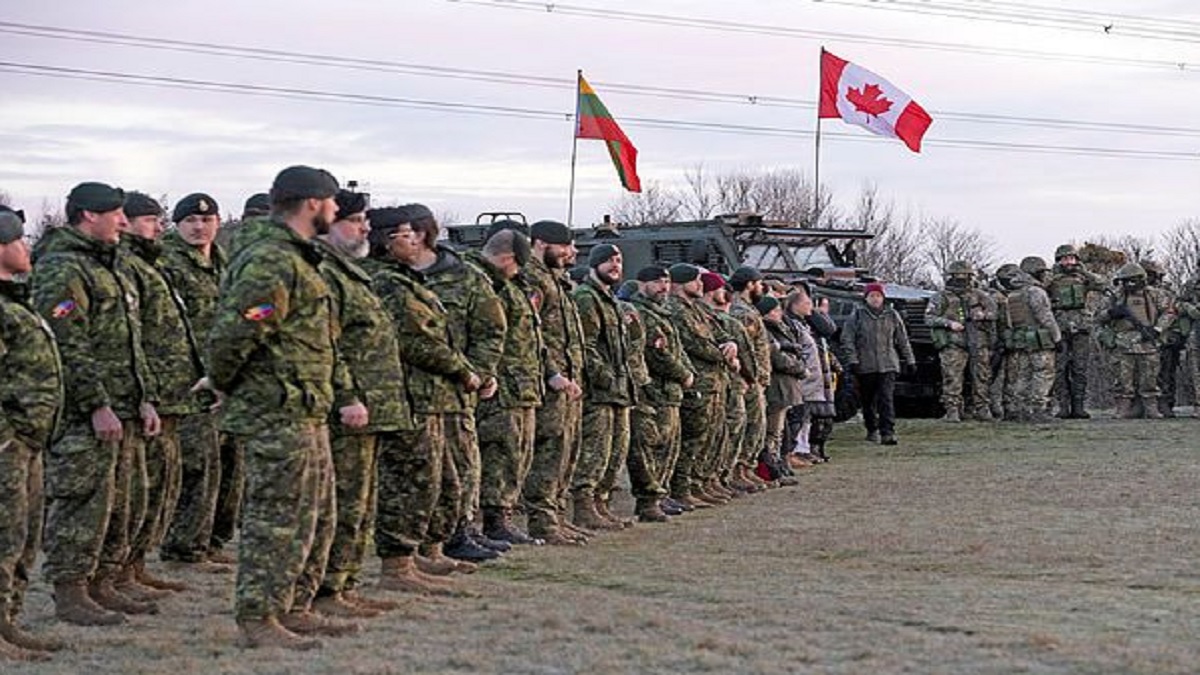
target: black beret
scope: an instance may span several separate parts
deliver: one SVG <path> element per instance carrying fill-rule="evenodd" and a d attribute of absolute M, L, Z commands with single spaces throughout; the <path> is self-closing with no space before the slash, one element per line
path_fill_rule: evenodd
<path fill-rule="evenodd" d="M 779 300 L 773 296 L 769 295 L 765 295 L 755 303 L 756 309 L 763 315 L 767 314 L 780 306 Z"/>
<path fill-rule="evenodd" d="M 177 223 L 192 215 L 219 215 L 219 204 L 210 196 L 203 193 L 193 193 L 182 198 L 175 206 L 172 217 L 172 221 Z"/>
<path fill-rule="evenodd" d="M 349 216 L 359 213 L 363 213 L 367 210 L 368 204 L 368 196 L 364 193 L 360 193 L 342 189 L 336 194 L 335 199 L 338 208 L 336 219 L 341 220 Z"/>
<path fill-rule="evenodd" d="M 426 218 L 431 219 L 434 217 L 432 212 L 427 206 L 417 203 L 413 203 L 396 207 L 397 217 L 402 219 L 398 223 L 412 223 L 420 219 Z"/>
<path fill-rule="evenodd" d="M 270 212 L 270 196 L 266 193 L 256 193 L 247 199 L 244 205 L 242 219 L 259 216 L 267 216 Z"/>
<path fill-rule="evenodd" d="M 486 241 L 499 232 L 506 230 L 512 230 L 521 234 L 526 237 L 530 237 L 530 230 L 527 224 L 510 219 L 502 219 L 491 222 L 485 233 L 484 241 Z"/>
<path fill-rule="evenodd" d="M 397 207 L 384 207 L 367 210 L 367 216 L 372 231 L 389 231 L 397 229 L 402 224 L 409 222 L 409 221 L 402 219 L 402 214 Z"/>
<path fill-rule="evenodd" d="M 132 191 L 127 193 L 123 208 L 125 216 L 130 219 L 145 216 L 163 216 L 163 210 L 160 204 L 154 199 L 148 195 L 137 191 Z"/>
<path fill-rule="evenodd" d="M 22 223 L 26 223 L 26 218 L 25 214 L 23 210 L 16 210 L 4 204 L 0 204 L 0 213 L 10 213 L 16 216 Z"/>
<path fill-rule="evenodd" d="M 641 282 L 648 282 L 660 280 L 670 276 L 666 268 L 659 265 L 650 265 L 639 270 L 636 275 L 636 279 Z"/>
<path fill-rule="evenodd" d="M 24 234 L 23 221 L 16 213 L 11 210 L 0 211 L 0 244 L 7 244 L 22 238 Z"/>
<path fill-rule="evenodd" d="M 124 206 L 125 194 L 121 189 L 97 182 L 86 182 L 78 185 L 73 188 L 67 198 L 67 210 L 69 214 L 75 211 L 90 211 L 98 213 L 103 213 L 115 210 Z"/>
<path fill-rule="evenodd" d="M 736 291 L 741 291 L 751 282 L 763 279 L 763 275 L 757 268 L 750 266 L 739 266 L 732 274 L 729 279 L 729 285 Z"/>
<path fill-rule="evenodd" d="M 701 272 L 700 268 L 694 265 L 686 263 L 676 263 L 670 267 L 668 271 L 670 278 L 673 283 L 688 283 L 699 278 Z"/>
<path fill-rule="evenodd" d="M 270 191 L 270 199 L 272 203 L 279 203 L 294 199 L 323 199 L 333 197 L 337 194 L 339 187 L 338 182 L 328 171 L 307 166 L 300 165 L 284 168 L 275 178 Z"/>
<path fill-rule="evenodd" d="M 620 253 L 620 249 L 616 245 L 608 243 L 603 243 L 595 246 L 590 250 L 588 258 L 588 266 L 592 268 L 596 268 L 605 263 Z"/>
<path fill-rule="evenodd" d="M 530 228 L 530 237 L 534 242 L 539 240 L 549 244 L 559 244 L 563 245 L 572 243 L 573 239 L 573 235 L 570 229 L 564 224 L 560 222 L 548 220 L 543 220 L 534 223 Z"/>

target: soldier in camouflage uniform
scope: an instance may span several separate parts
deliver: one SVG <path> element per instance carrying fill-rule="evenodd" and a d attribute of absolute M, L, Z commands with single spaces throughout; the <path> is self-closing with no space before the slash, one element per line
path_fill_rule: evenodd
<path fill-rule="evenodd" d="M 945 271 L 945 289 L 934 296 L 926 307 L 925 316 L 926 322 L 932 329 L 934 345 L 938 348 L 942 374 L 942 402 L 945 409 L 944 421 L 957 422 L 969 414 L 983 421 L 992 420 L 988 398 L 991 365 L 989 347 L 983 337 L 991 332 L 980 326 L 996 320 L 997 307 L 990 295 L 973 285 L 974 267 L 965 261 L 950 262 Z M 971 406 L 965 406 L 963 399 L 964 383 L 971 386 Z"/>
<path fill-rule="evenodd" d="M 637 290 L 637 282 L 631 280 L 619 284 L 613 294 L 625 325 L 627 338 L 628 368 L 637 403 L 633 406 L 619 409 L 614 422 L 614 442 L 613 453 L 596 488 L 596 510 L 603 518 L 620 524 L 624 527 L 630 527 L 638 520 L 648 520 L 639 516 L 634 520 L 613 514 L 611 502 L 614 493 L 620 490 L 619 480 L 622 470 L 628 470 L 631 459 L 633 414 L 636 408 L 640 407 L 641 401 L 636 395 L 648 380 L 644 358 L 645 338 L 644 326 L 639 312 L 631 302 L 633 295 Z"/>
<path fill-rule="evenodd" d="M 1052 277 L 1052 271 L 1047 265 L 1045 260 L 1038 256 L 1027 256 L 1021 260 L 1019 267 L 1021 271 L 1029 275 L 1039 285 L 1045 288 L 1049 285 Z"/>
<path fill-rule="evenodd" d="M 1193 417 L 1200 418 L 1200 275 L 1188 281 L 1182 290 L 1177 300 L 1177 316 L 1171 327 L 1182 335 L 1187 353 L 1187 361 L 1193 389 Z"/>
<path fill-rule="evenodd" d="M 1005 344 L 1005 327 L 1008 322 L 1006 302 L 1007 298 L 1007 289 L 999 277 L 1020 271 L 1019 266 L 1012 263 L 1006 263 L 998 268 L 985 289 L 992 297 L 997 306 L 996 332 L 990 355 L 991 360 L 990 373 L 989 398 L 992 416 L 996 419 L 1006 419 L 1009 401 L 1005 394 L 1006 386 L 1005 362 L 1007 358 Z"/>
<path fill-rule="evenodd" d="M 605 517 L 597 507 L 597 501 L 604 497 L 596 492 L 606 469 L 621 441 L 617 434 L 617 418 L 628 413 L 624 411 L 636 403 L 633 380 L 629 370 L 629 350 L 626 323 L 627 315 L 620 310 L 612 293 L 614 285 L 621 281 L 623 260 L 620 250 L 612 244 L 599 244 L 591 249 L 588 260 L 589 275 L 574 293 L 583 331 L 584 371 L 584 392 L 582 446 L 571 486 L 575 523 L 588 529 L 620 529 L 626 526 L 622 522 Z"/>
<path fill-rule="evenodd" d="M 51 328 L 31 307 L 28 284 L 13 278 L 31 272 L 30 249 L 25 240 L 22 215 L 0 206 L 0 374 L 0 493 L 0 660 L 46 660 L 46 653 L 61 648 L 61 643 L 28 634 L 19 624 L 17 618 L 23 608 L 25 595 L 41 543 L 44 505 L 43 454 L 52 441 L 61 419 L 64 392 L 62 366 Z"/>
<path fill-rule="evenodd" d="M 528 544 L 536 542 L 512 520 L 520 501 L 522 487 L 530 470 L 534 454 L 535 410 L 541 403 L 545 388 L 542 363 L 543 345 L 537 313 L 529 298 L 529 288 L 521 276 L 521 269 L 528 263 L 532 253 L 529 242 L 512 221 L 500 221 L 493 226 L 481 252 L 466 254 L 469 263 L 486 275 L 503 306 L 505 331 L 502 357 L 497 367 L 499 387 L 496 397 L 480 402 L 477 412 L 482 461 L 482 485 L 480 501 L 484 523 L 484 533 L 488 538 L 514 544 Z"/>
<path fill-rule="evenodd" d="M 331 307 L 331 292 L 317 268 L 324 255 L 311 239 L 327 232 L 336 214 L 337 181 L 326 171 L 295 165 L 278 173 L 271 190 L 272 218 L 244 225 L 223 283 L 220 301 L 207 344 L 208 384 L 223 395 L 221 429 L 235 436 L 245 455 L 246 485 L 236 587 L 235 614 L 243 647 L 275 646 L 301 650 L 320 647 L 320 642 L 302 635 L 317 634 L 339 635 L 353 630 L 353 626 L 334 623 L 294 603 L 297 584 L 314 554 L 314 537 L 323 489 L 323 468 L 331 465 L 328 419 L 335 405 L 335 391 L 350 392 L 353 388 L 335 350 L 336 330 Z M 359 401 L 342 399 L 338 412 L 342 423 L 355 428 L 366 425 L 369 413 Z"/>
<path fill-rule="evenodd" d="M 199 392 L 200 409 L 180 416 L 177 425 L 182 463 L 180 495 L 160 553 L 163 560 L 192 563 L 206 571 L 232 572 L 231 560 L 219 551 L 210 550 L 222 476 L 216 415 L 207 408 L 216 401 L 209 392 Z M 162 252 L 157 265 L 183 303 L 187 323 L 197 344 L 205 345 L 215 317 L 222 275 L 226 267 L 225 253 L 215 242 L 219 221 L 217 202 L 202 193 L 195 193 L 182 200 L 173 213 L 175 227 L 162 237 Z"/>
<path fill-rule="evenodd" d="M 1159 392 L 1157 378 L 1159 366 L 1158 351 L 1162 335 L 1173 319 L 1175 311 L 1168 298 L 1157 289 L 1148 287 L 1146 271 L 1138 263 L 1126 263 L 1113 277 L 1119 288 L 1116 293 L 1112 294 L 1106 307 L 1098 312 L 1096 318 L 1102 332 L 1097 338 L 1112 354 L 1117 371 L 1113 390 L 1117 416 L 1124 418 L 1161 418 L 1157 403 Z"/>
<path fill-rule="evenodd" d="M 411 212 L 411 227 L 422 235 L 419 254 L 411 267 L 422 275 L 424 286 L 435 293 L 446 310 L 452 347 L 463 354 L 484 381 L 478 392 L 463 397 L 461 406 L 443 411 L 447 445 L 461 484 L 456 508 L 448 516 L 455 524 L 454 534 L 444 547 L 457 558 L 472 561 L 481 561 L 495 558 L 497 554 L 479 543 L 471 535 L 476 534 L 475 515 L 479 509 L 481 464 L 479 440 L 475 423 L 475 412 L 480 400 L 494 397 L 498 387 L 497 370 L 503 351 L 506 327 L 503 306 L 486 275 L 467 263 L 447 245 L 437 243 L 438 224 L 430 211 L 421 204 L 406 206 Z"/>
<path fill-rule="evenodd" d="M 426 559 L 417 554 L 422 544 L 433 544 L 439 550 L 458 524 L 449 517 L 456 510 L 461 486 L 446 444 L 444 420 L 446 411 L 462 410 L 466 396 L 479 389 L 483 381 L 463 354 L 453 348 L 446 310 L 435 295 L 420 283 L 422 275 L 408 266 L 418 256 L 421 235 L 410 226 L 415 212 L 403 206 L 370 210 L 370 258 L 362 262 L 373 277 L 374 288 L 396 327 L 400 356 L 404 365 L 408 392 L 417 428 L 414 432 L 402 431 L 382 436 L 378 452 L 379 484 L 375 534 L 376 552 L 381 559 L 381 588 L 423 594 L 456 594 L 448 582 L 431 578 L 422 569 L 438 576 L 474 569 L 474 565 L 439 555 Z"/>
<path fill-rule="evenodd" d="M 182 482 L 178 423 L 181 416 L 203 412 L 204 407 L 191 388 L 203 377 L 199 347 L 186 320 L 183 302 L 158 267 L 162 249 L 158 239 L 162 232 L 162 208 L 154 199 L 142 193 L 132 192 L 127 195 L 124 211 L 128 224 L 122 235 L 122 243 L 139 296 L 143 344 L 159 396 L 158 412 L 162 423 L 162 432 L 147 444 L 137 477 L 145 476 L 144 484 L 139 480 L 133 485 L 136 502 L 144 504 L 145 517 L 141 519 L 142 527 L 133 533 L 130 559 L 117 586 L 123 593 L 144 599 L 162 598 L 171 590 L 183 590 L 184 585 L 152 577 L 145 570 L 145 556 L 162 543 L 178 502 Z M 195 203 L 186 198 L 178 204 L 177 211 L 194 209 Z"/>
<path fill-rule="evenodd" d="M 1160 364 L 1157 378 L 1160 394 L 1158 401 L 1159 412 L 1166 418 L 1175 418 L 1174 408 L 1176 399 L 1178 373 L 1187 337 L 1180 324 L 1190 322 L 1176 314 L 1163 333 L 1159 351 Z M 1165 281 L 1165 270 L 1162 265 L 1152 259 L 1144 259 L 1139 262 L 1147 274 L 1147 285 L 1165 296 L 1171 305 L 1175 305 L 1175 293 Z"/>
<path fill-rule="evenodd" d="M 529 534 L 551 544 L 581 543 L 585 535 L 574 529 L 564 516 L 558 494 L 568 485 L 573 472 L 572 449 L 577 445 L 582 410 L 583 340 L 577 307 L 571 298 L 569 282 L 564 278 L 564 269 L 573 254 L 573 236 L 567 225 L 554 221 L 538 221 L 529 228 L 533 255 L 523 271 L 529 287 L 529 298 L 539 315 L 545 348 L 543 376 L 547 385 L 542 407 L 536 412 L 534 458 L 521 493 L 529 524 Z"/>
<path fill-rule="evenodd" d="M 1076 248 L 1068 243 L 1058 247 L 1055 252 L 1055 266 L 1045 286 L 1063 338 L 1056 353 L 1056 373 L 1054 389 L 1056 393 L 1059 418 L 1087 419 L 1087 379 L 1092 346 L 1091 331 L 1093 321 L 1088 308 L 1088 293 L 1105 292 L 1106 285 L 1101 277 L 1088 271 L 1080 262 Z"/>
<path fill-rule="evenodd" d="M 42 238 L 32 281 L 34 304 L 56 333 L 65 377 L 64 429 L 46 456 L 47 508 L 45 574 L 54 587 L 57 617 L 64 621 L 84 625 L 112 625 L 122 623 L 126 612 L 153 611 L 153 607 L 126 597 L 114 589 L 115 574 L 129 555 L 130 500 L 129 489 L 134 457 L 144 453 L 145 440 L 161 431 L 151 376 L 142 349 L 137 288 L 118 246 L 120 229 L 124 222 L 124 192 L 98 182 L 76 185 L 67 200 L 68 227 L 53 229 Z"/>
<path fill-rule="evenodd" d="M 730 483 L 735 462 L 742 452 L 742 444 L 747 422 L 746 394 L 751 384 L 756 381 L 755 364 L 749 337 L 741 321 L 730 314 L 731 296 L 724 278 L 713 272 L 702 273 L 702 281 L 705 292 L 705 304 L 710 307 L 719 324 L 738 346 L 739 357 L 737 370 L 729 375 L 726 391 L 723 438 L 706 471 L 707 479 L 706 486 L 709 491 L 728 498 L 740 497 L 746 491 L 733 489 Z"/>
<path fill-rule="evenodd" d="M 770 340 L 760 313 L 755 306 L 765 293 L 762 274 L 754 267 L 745 266 L 735 269 L 729 280 L 729 289 L 734 293 L 730 313 L 741 321 L 751 349 L 740 357 L 743 362 L 749 362 L 754 374 L 754 381 L 747 384 L 745 396 L 746 421 L 744 433 L 740 442 L 741 453 L 737 460 L 734 487 L 757 489 L 765 489 L 765 484 L 753 470 L 757 466 L 758 456 L 764 446 L 766 434 L 766 409 L 765 392 L 770 383 Z"/>
<path fill-rule="evenodd" d="M 330 418 L 336 510 L 336 518 L 318 522 L 317 541 L 328 535 L 321 532 L 323 527 L 333 526 L 325 570 L 313 607 L 324 614 L 347 617 L 369 617 L 398 606 L 394 603 L 363 597 L 359 592 L 363 564 L 374 515 L 378 483 L 377 452 L 382 436 L 399 432 L 414 433 L 416 426 L 410 410 L 395 326 L 378 296 L 372 290 L 372 277 L 357 264 L 367 253 L 367 200 L 364 194 L 342 190 L 337 194 L 338 215 L 328 234 L 318 238 L 325 254 L 320 264 L 321 274 L 331 291 L 333 316 L 339 330 L 338 351 L 353 383 L 353 396 L 369 408 L 369 424 L 358 428 L 343 424 L 338 414 Z"/>
<path fill-rule="evenodd" d="M 1030 276 L 1013 266 L 1002 268 L 998 275 L 1001 284 L 1008 290 L 1004 304 L 1006 310 L 1003 328 L 1005 357 L 1005 418 L 1017 421 L 1044 422 L 1049 419 L 1046 410 L 1054 375 L 1054 349 L 1063 336 L 1052 312 L 1050 301 L 1046 293 Z"/>

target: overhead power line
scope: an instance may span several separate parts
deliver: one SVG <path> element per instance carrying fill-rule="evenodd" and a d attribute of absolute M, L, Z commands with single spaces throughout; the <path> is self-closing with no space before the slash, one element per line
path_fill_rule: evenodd
<path fill-rule="evenodd" d="M 459 79 L 507 85 L 573 90 L 576 85 L 575 78 L 530 75 L 492 70 L 471 69 L 380 59 L 368 59 L 326 54 L 268 49 L 210 42 L 191 41 L 120 33 L 0 21 L 0 32 L 43 38 L 131 47 L 182 53 L 191 53 L 241 59 L 329 67 L 360 71 L 392 73 L 434 78 Z M 1194 137 L 1200 136 L 1200 128 L 1055 118 L 976 113 L 931 109 L 936 118 L 978 124 L 1035 127 L 1069 130 L 1100 131 L 1140 135 Z M 607 92 L 669 99 L 814 110 L 817 104 L 815 100 L 803 98 L 611 82 L 596 79 L 595 84 Z"/>
<path fill-rule="evenodd" d="M 167 88 L 219 92 L 223 93 L 375 106 L 410 108 L 467 114 L 563 121 L 573 120 L 573 113 L 539 109 L 373 95 L 289 87 L 279 87 L 198 79 L 157 76 L 111 71 L 0 61 L 0 71 L 27 75 Z M 1198 160 L 1200 154 L 1191 152 L 1003 142 L 962 139 L 931 139 L 924 142 L 929 146 L 1043 154 L 1166 160 Z M 621 122 L 628 125 L 672 130 L 710 132 L 752 136 L 811 137 L 815 132 L 803 129 L 628 116 L 622 116 Z M 822 137 L 853 142 L 877 142 L 876 137 L 836 132 L 823 132 Z"/>

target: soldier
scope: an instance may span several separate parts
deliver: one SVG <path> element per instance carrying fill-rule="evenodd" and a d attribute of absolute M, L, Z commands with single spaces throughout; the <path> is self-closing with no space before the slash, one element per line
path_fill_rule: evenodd
<path fill-rule="evenodd" d="M 945 289 L 934 296 L 926 307 L 925 318 L 932 331 L 934 345 L 938 349 L 942 372 L 942 402 L 945 409 L 944 422 L 958 422 L 969 413 L 981 421 L 992 420 L 988 398 L 990 363 L 989 347 L 980 335 L 989 333 L 980 326 L 985 322 L 995 322 L 997 313 L 996 304 L 988 294 L 973 286 L 974 267 L 966 261 L 953 261 L 945 269 Z M 968 409 L 963 400 L 964 383 L 970 386 L 972 404 Z"/>
<path fill-rule="evenodd" d="M 1110 297 L 1107 307 L 1097 313 L 1097 321 L 1105 330 L 1100 342 L 1112 352 L 1117 369 L 1114 391 L 1117 416 L 1124 418 L 1162 418 L 1156 403 L 1160 393 L 1157 383 L 1158 367 L 1158 349 L 1163 332 L 1172 320 L 1175 312 L 1167 297 L 1157 290 L 1147 286 L 1147 276 L 1144 269 L 1137 263 L 1127 263 L 1118 270 L 1114 277 L 1119 289 Z"/>
<path fill-rule="evenodd" d="M 455 531 L 445 546 L 446 552 L 456 558 L 477 562 L 496 558 L 498 553 L 477 543 L 478 526 L 475 522 L 480 496 L 480 446 L 475 421 L 475 411 L 480 400 L 494 397 L 498 388 L 497 370 L 503 351 L 506 328 L 503 305 L 486 275 L 467 263 L 447 245 L 437 243 L 439 226 L 429 209 L 419 203 L 406 206 L 411 212 L 411 228 L 421 235 L 419 255 L 410 266 L 422 275 L 424 286 L 435 293 L 446 310 L 452 347 L 463 354 L 484 381 L 478 393 L 462 397 L 462 406 L 443 411 L 447 445 L 461 484 L 454 515 Z"/>
<path fill-rule="evenodd" d="M 1178 373 L 1187 337 L 1186 333 L 1181 328 L 1181 323 L 1187 323 L 1190 331 L 1190 322 L 1177 314 L 1164 332 L 1161 342 L 1159 352 L 1160 365 L 1157 379 L 1160 392 L 1158 403 L 1159 412 L 1166 418 L 1175 418 L 1174 408 L 1176 397 Z M 1165 269 L 1156 261 L 1144 258 L 1140 263 L 1147 274 L 1147 283 L 1149 287 L 1155 289 L 1165 296 L 1171 305 L 1175 305 L 1175 294 L 1165 281 Z"/>
<path fill-rule="evenodd" d="M 138 192 L 129 192 L 123 209 L 127 222 L 120 239 L 138 292 L 143 345 L 159 397 L 158 411 L 163 431 L 148 443 L 134 475 L 133 495 L 145 516 L 136 520 L 143 525 L 133 533 L 130 558 L 116 588 L 136 598 L 150 600 L 165 597 L 168 591 L 187 588 L 181 584 L 151 577 L 145 569 L 145 558 L 149 551 L 161 545 L 178 503 L 181 486 L 181 460 L 178 424 L 181 417 L 202 412 L 204 407 L 191 389 L 203 376 L 200 351 L 185 317 L 183 302 L 158 267 L 163 246 L 157 241 L 162 232 L 163 209 L 153 198 Z M 186 199 L 179 204 L 188 209 Z"/>
<path fill-rule="evenodd" d="M 352 395 L 367 406 L 370 415 L 366 426 L 354 427 L 342 423 L 339 415 L 330 418 L 336 517 L 319 520 L 316 546 L 329 536 L 329 554 L 313 608 L 326 615 L 348 617 L 370 617 L 399 606 L 393 602 L 363 597 L 358 591 L 375 506 L 378 483 L 377 454 L 381 436 L 402 431 L 412 433 L 416 428 L 410 409 L 395 327 L 378 296 L 372 290 L 372 277 L 357 264 L 368 252 L 367 198 L 364 194 L 340 190 L 335 198 L 339 210 L 328 234 L 317 237 L 325 253 L 319 269 L 331 291 L 333 316 L 339 330 L 338 351 L 354 384 Z"/>
<path fill-rule="evenodd" d="M 751 346 L 750 353 L 742 356 L 743 360 L 752 361 L 755 380 L 747 385 L 745 400 L 747 417 L 745 429 L 741 442 L 741 454 L 734 472 L 739 481 L 734 484 L 743 487 L 751 485 L 761 489 L 766 486 L 754 471 L 765 440 L 766 428 L 766 414 L 765 391 L 770 382 L 770 340 L 761 316 L 754 304 L 766 294 L 762 273 L 754 267 L 743 266 L 736 269 L 730 277 L 729 284 L 733 297 L 730 313 L 742 322 Z"/>
<path fill-rule="evenodd" d="M 529 297 L 529 288 L 520 275 L 532 254 L 528 240 L 513 221 L 499 221 L 494 224 L 481 252 L 467 254 L 467 260 L 486 276 L 503 305 L 505 330 L 502 356 L 496 371 L 501 374 L 497 395 L 480 403 L 477 412 L 482 469 L 480 502 L 484 521 L 484 533 L 488 538 L 512 544 L 529 544 L 537 542 L 512 521 L 520 501 L 522 488 L 533 460 L 534 446 L 535 414 L 545 392 L 541 359 L 544 348 L 537 313 Z"/>
<path fill-rule="evenodd" d="M 332 465 L 327 422 L 335 403 L 335 390 L 352 391 L 346 372 L 337 359 L 329 288 L 317 269 L 323 256 L 312 238 L 328 232 L 336 213 L 337 182 L 327 171 L 296 165 L 278 173 L 271 188 L 272 217 L 243 226 L 244 245 L 235 253 L 225 277 L 214 323 L 208 337 L 208 385 L 223 395 L 221 429 L 235 436 L 245 455 L 246 487 L 239 553 L 235 613 L 243 647 L 276 646 L 299 650 L 318 648 L 322 643 L 302 635 L 320 634 L 337 635 L 352 631 L 354 626 L 337 624 L 294 604 L 297 583 L 310 564 L 320 501 L 323 495 L 322 468 Z M 342 399 L 338 412 L 342 424 L 357 428 L 368 424 L 368 412 L 360 401 Z"/>
<path fill-rule="evenodd" d="M 1054 390 L 1057 394 L 1058 414 L 1059 418 L 1086 419 L 1090 417 L 1085 408 L 1087 401 L 1087 380 L 1091 349 L 1091 329 L 1093 321 L 1088 308 L 1088 293 L 1106 291 L 1106 285 L 1101 277 L 1089 271 L 1079 262 L 1077 249 L 1072 245 L 1064 244 L 1056 249 L 1054 270 L 1045 286 L 1063 338 L 1056 354 L 1056 373 Z"/>
<path fill-rule="evenodd" d="M 483 381 L 463 354 L 452 346 L 447 312 L 435 295 L 420 283 L 422 276 L 408 265 L 416 260 L 423 236 L 410 223 L 421 213 L 405 206 L 370 210 L 370 259 L 363 261 L 372 275 L 376 291 L 394 322 L 417 430 L 386 435 L 381 439 L 378 457 L 379 488 L 375 538 L 377 556 L 381 557 L 381 588 L 421 594 L 455 595 L 461 593 L 446 580 L 433 578 L 424 572 L 442 577 L 452 573 L 474 571 L 474 564 L 448 558 L 440 550 L 456 526 L 455 512 L 461 488 L 453 460 L 445 443 L 445 412 L 464 409 L 466 396 L 478 390 Z M 430 545 L 428 559 L 418 555 L 422 544 Z"/>
<path fill-rule="evenodd" d="M 629 371 L 629 349 L 625 318 L 612 294 L 612 289 L 622 278 L 622 254 L 614 244 L 598 244 L 591 249 L 588 259 L 589 275 L 573 293 L 578 308 L 583 334 L 584 374 L 584 396 L 582 422 L 582 445 L 571 488 L 575 523 L 587 529 L 622 529 L 625 524 L 605 517 L 598 509 L 596 490 L 619 442 L 616 437 L 617 418 L 636 402 L 632 377 Z"/>
<path fill-rule="evenodd" d="M 180 416 L 177 424 L 182 462 L 180 496 L 160 553 L 162 560 L 192 563 L 207 571 L 232 572 L 234 559 L 212 546 L 213 531 L 222 480 L 220 447 L 215 414 L 207 408 L 216 402 L 210 392 L 198 392 L 200 410 Z M 218 203 L 204 193 L 193 193 L 180 200 L 171 215 L 176 227 L 164 235 L 158 266 L 182 301 L 186 320 L 196 343 L 201 346 L 201 360 L 206 369 L 204 348 L 215 317 L 222 275 L 227 267 L 224 251 L 215 241 L 220 223 Z"/>
<path fill-rule="evenodd" d="M 726 394 L 722 440 L 711 458 L 707 472 L 710 490 L 729 498 L 739 497 L 751 491 L 757 491 L 757 487 L 735 489 L 733 479 L 734 466 L 742 451 L 742 444 L 747 423 L 746 396 L 750 386 L 756 381 L 755 363 L 749 336 L 741 320 L 730 314 L 732 296 L 723 277 L 711 271 L 701 275 L 705 293 L 705 302 L 711 309 L 723 329 L 738 346 L 738 370 L 730 375 Z"/>
<path fill-rule="evenodd" d="M 28 634 L 17 622 L 41 544 L 44 500 L 43 456 L 61 421 L 64 391 L 62 366 L 51 328 L 34 310 L 30 302 L 28 284 L 14 278 L 31 272 L 30 249 L 24 238 L 23 215 L 0 206 L 0 370 L 4 375 L 0 380 L 0 660 L 39 661 L 48 659 L 48 653 L 62 648 L 62 643 Z"/>
<path fill-rule="evenodd" d="M 1187 361 L 1193 388 L 1193 418 L 1200 418 L 1200 276 L 1195 276 L 1187 283 L 1179 296 L 1177 306 L 1178 316 L 1171 326 L 1183 336 L 1187 353 Z"/>
<path fill-rule="evenodd" d="M 901 371 L 914 372 L 916 367 L 915 357 L 901 316 L 894 308 L 885 306 L 885 287 L 879 283 L 868 283 L 865 288 L 865 306 L 857 307 L 844 324 L 841 335 L 842 350 L 847 357 L 847 365 L 856 377 L 867 441 L 896 446 L 894 395 L 895 380 Z"/>
<path fill-rule="evenodd" d="M 1038 284 L 1044 287 L 1048 286 L 1051 280 L 1052 273 L 1045 260 L 1038 256 L 1027 256 L 1021 260 L 1019 267 L 1021 271 L 1029 275 Z"/>
<path fill-rule="evenodd" d="M 629 527 L 639 520 L 649 520 L 640 516 L 630 519 L 615 515 L 612 511 L 611 500 L 613 494 L 621 489 L 618 483 L 621 471 L 629 467 L 632 438 L 632 421 L 634 410 L 640 403 L 640 399 L 633 407 L 619 409 L 614 424 L 614 449 L 604 473 L 596 488 L 596 510 L 602 517 Z M 630 280 L 621 283 L 613 294 L 625 325 L 627 338 L 628 368 L 635 394 L 641 390 L 643 384 L 648 381 L 644 358 L 645 335 L 640 314 L 631 301 L 637 289 L 637 281 Z"/>
<path fill-rule="evenodd" d="M 551 544 L 581 543 L 586 537 L 563 518 L 559 496 L 561 489 L 568 487 L 573 469 L 572 448 L 577 445 L 582 406 L 583 340 L 578 311 L 570 295 L 569 283 L 564 279 L 564 271 L 574 254 L 573 235 L 568 227 L 556 221 L 538 221 L 531 226 L 530 233 L 533 254 L 524 272 L 529 288 L 529 299 L 539 314 L 545 347 L 544 376 L 547 386 L 542 408 L 536 413 L 534 459 L 522 495 L 529 521 L 529 534 Z"/>
<path fill-rule="evenodd" d="M 1007 400 L 1005 396 L 1006 381 L 1005 366 L 1006 355 L 1005 344 L 1005 327 L 1008 323 L 1006 302 L 1007 298 L 1007 289 L 999 278 L 1019 270 L 1019 265 L 1007 263 L 998 267 L 985 289 L 991 296 L 997 307 L 996 333 L 993 337 L 991 352 L 989 395 L 992 416 L 996 419 L 1006 419 Z"/>
<path fill-rule="evenodd" d="M 1049 298 L 1044 290 L 1031 277 L 1014 266 L 1007 266 L 998 271 L 999 282 L 1008 290 L 1005 300 L 1006 320 L 1004 327 L 1005 345 L 1005 418 L 1024 422 L 1045 422 L 1049 420 L 1046 410 L 1054 375 L 1054 349 L 1062 338 L 1062 334 L 1053 314 Z"/>
<path fill-rule="evenodd" d="M 76 186 L 66 200 L 68 227 L 53 229 L 43 237 L 32 282 L 35 307 L 50 323 L 58 342 L 65 376 L 64 430 L 46 456 L 47 508 L 45 575 L 53 585 L 58 619 L 80 625 L 115 625 L 125 621 L 124 613 L 154 611 L 154 607 L 125 596 L 114 589 L 115 575 L 129 554 L 129 491 L 133 458 L 144 452 L 145 440 L 160 433 L 160 422 L 153 401 L 156 395 L 142 348 L 136 287 L 118 247 L 120 230 L 124 222 L 124 192 L 104 184 L 91 182 Z"/>

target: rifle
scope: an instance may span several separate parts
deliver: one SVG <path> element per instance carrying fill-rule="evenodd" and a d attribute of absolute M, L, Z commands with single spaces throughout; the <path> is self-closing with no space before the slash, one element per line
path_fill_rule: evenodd
<path fill-rule="evenodd" d="M 1157 343 L 1159 337 L 1158 333 L 1154 328 L 1143 323 L 1134 315 L 1128 305 L 1122 302 L 1109 310 L 1111 317 L 1118 320 L 1123 319 L 1129 322 L 1141 335 L 1143 339 L 1148 342 Z"/>

